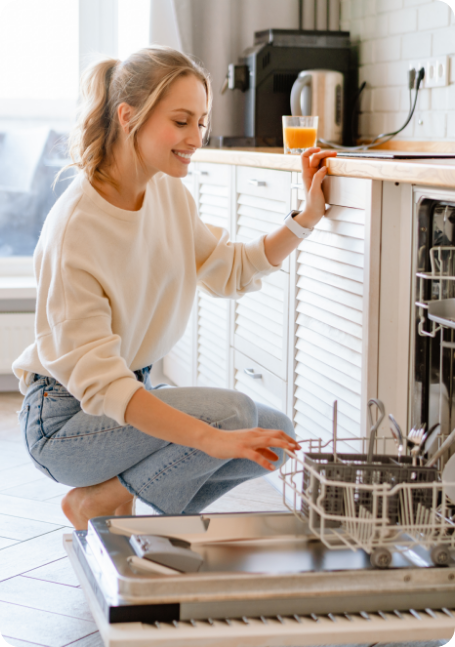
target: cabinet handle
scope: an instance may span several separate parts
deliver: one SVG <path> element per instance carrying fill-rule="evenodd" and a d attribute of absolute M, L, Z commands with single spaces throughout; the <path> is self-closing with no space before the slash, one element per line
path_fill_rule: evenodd
<path fill-rule="evenodd" d="M 209 174 L 209 172 L 207 171 L 196 170 L 195 169 L 194 174 L 199 175 L 208 176 Z"/>
<path fill-rule="evenodd" d="M 291 189 L 303 189 L 303 184 L 301 183 L 292 183 L 291 185 Z"/>
<path fill-rule="evenodd" d="M 262 374 L 258 373 L 257 374 L 253 368 L 245 368 L 244 371 L 245 374 L 254 379 L 262 379 Z"/>
<path fill-rule="evenodd" d="M 267 183 L 265 181 L 261 181 L 256 179 L 250 179 L 248 182 L 249 184 L 254 186 L 261 187 L 266 186 Z"/>

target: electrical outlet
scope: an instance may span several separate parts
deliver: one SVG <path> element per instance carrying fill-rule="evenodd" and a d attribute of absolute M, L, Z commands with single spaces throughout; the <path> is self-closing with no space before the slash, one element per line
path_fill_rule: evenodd
<path fill-rule="evenodd" d="M 416 74 L 420 68 L 424 66 L 425 72 L 425 76 L 421 87 L 425 88 L 442 87 L 449 85 L 449 57 L 446 55 L 425 60 L 417 61 L 411 61 L 409 64 L 409 69 L 415 68 Z"/>

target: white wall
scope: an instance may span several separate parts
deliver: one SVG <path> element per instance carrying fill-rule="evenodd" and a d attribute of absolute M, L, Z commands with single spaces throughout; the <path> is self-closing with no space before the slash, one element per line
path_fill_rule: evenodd
<path fill-rule="evenodd" d="M 455 16 L 447 4 L 439 0 L 342 0 L 341 15 L 341 30 L 350 30 L 352 39 L 359 46 L 360 68 L 359 75 L 360 83 L 367 81 L 367 87 L 362 96 L 359 135 L 370 136 L 396 130 L 405 122 L 409 107 L 409 92 L 407 88 L 407 73 L 409 61 L 443 55 L 450 55 L 450 85 L 446 88 L 421 89 L 415 116 L 405 131 L 399 134 L 397 138 L 417 141 L 434 140 L 455 140 Z"/>
<path fill-rule="evenodd" d="M 175 0 L 175 4 L 184 51 L 197 57 L 211 73 L 214 93 L 212 128 L 213 135 L 243 135 L 243 96 L 239 90 L 228 91 L 222 96 L 220 92 L 229 63 L 236 63 L 245 48 L 254 44 L 254 32 L 269 28 L 298 29 L 298 0 Z"/>

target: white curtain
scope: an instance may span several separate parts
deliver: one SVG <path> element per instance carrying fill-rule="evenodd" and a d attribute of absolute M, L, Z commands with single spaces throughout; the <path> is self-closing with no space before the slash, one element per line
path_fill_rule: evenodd
<path fill-rule="evenodd" d="M 297 0 L 173 0 L 180 34 L 183 51 L 196 57 L 211 74 L 214 96 L 212 123 L 212 135 L 243 135 L 243 97 L 239 90 L 232 91 L 228 90 L 224 95 L 219 94 L 226 75 L 228 64 L 237 62 L 245 48 L 254 45 L 254 32 L 269 28 L 298 29 L 299 4 Z"/>
<path fill-rule="evenodd" d="M 156 44 L 167 45 L 182 52 L 182 43 L 178 25 L 174 0 L 150 0 L 150 42 Z"/>

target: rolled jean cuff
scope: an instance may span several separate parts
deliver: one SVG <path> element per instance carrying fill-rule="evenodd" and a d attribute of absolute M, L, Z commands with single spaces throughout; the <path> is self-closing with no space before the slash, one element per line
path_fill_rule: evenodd
<path fill-rule="evenodd" d="M 144 498 L 135 491 L 124 479 L 121 475 L 117 475 L 117 477 L 123 487 L 124 487 L 134 496 L 155 510 L 162 515 L 167 514 L 157 506 Z"/>

